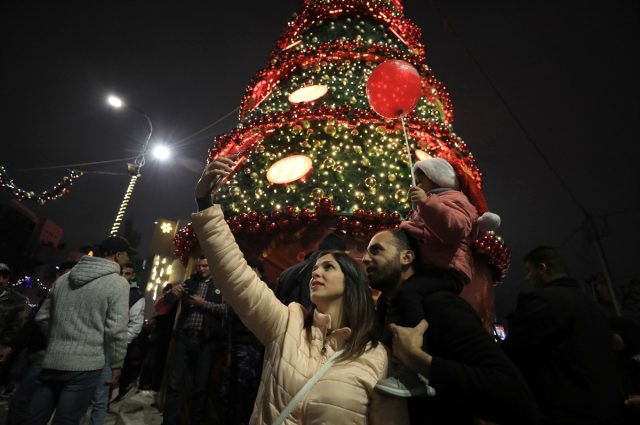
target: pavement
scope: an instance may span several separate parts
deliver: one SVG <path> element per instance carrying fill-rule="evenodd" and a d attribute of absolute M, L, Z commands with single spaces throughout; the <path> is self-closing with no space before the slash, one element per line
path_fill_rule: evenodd
<path fill-rule="evenodd" d="M 155 404 L 155 397 L 134 389 L 130 391 L 122 401 L 115 403 L 111 403 L 104 425 L 160 425 L 162 422 L 162 416 Z M 4 399 L 0 401 L 0 425 L 5 425 L 7 418 L 8 400 Z M 87 414 L 85 423 L 88 423 L 88 419 L 89 415 Z"/>

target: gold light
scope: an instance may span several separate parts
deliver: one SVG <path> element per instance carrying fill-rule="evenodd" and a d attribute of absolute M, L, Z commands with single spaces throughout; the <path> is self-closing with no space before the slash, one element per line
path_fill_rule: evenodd
<path fill-rule="evenodd" d="M 163 234 L 167 234 L 171 232 L 173 229 L 173 227 L 171 223 L 165 222 L 161 224 L 161 230 Z"/>

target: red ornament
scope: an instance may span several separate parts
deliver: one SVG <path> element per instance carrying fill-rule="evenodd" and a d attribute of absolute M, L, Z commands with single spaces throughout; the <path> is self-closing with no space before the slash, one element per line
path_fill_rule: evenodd
<path fill-rule="evenodd" d="M 367 81 L 366 91 L 368 100 L 370 105 L 374 111 L 383 117 L 388 118 L 396 118 L 409 113 L 414 109 L 421 95 L 421 81 L 419 73 L 412 65 L 407 62 L 399 60 L 390 60 L 384 62 L 376 67 Z"/>
<path fill-rule="evenodd" d="M 401 216 L 400 213 L 396 212 L 394 212 L 390 214 L 391 219 L 395 222 L 400 220 Z"/>
<path fill-rule="evenodd" d="M 250 224 L 249 231 L 251 233 L 258 233 L 262 228 L 262 227 L 259 222 L 254 222 Z"/>
<path fill-rule="evenodd" d="M 281 230 L 287 230 L 290 224 L 289 220 L 285 219 L 282 219 L 278 224 L 278 225 Z"/>
<path fill-rule="evenodd" d="M 275 221 L 279 221 L 282 216 L 282 213 L 280 211 L 276 210 L 271 213 L 271 218 Z"/>
<path fill-rule="evenodd" d="M 326 197 L 322 197 L 318 202 L 318 204 L 320 207 L 327 208 L 331 206 L 331 204 L 332 204 L 330 199 Z"/>
<path fill-rule="evenodd" d="M 367 210 L 364 214 L 364 219 L 368 221 L 372 221 L 374 218 L 374 212 L 370 210 Z"/>

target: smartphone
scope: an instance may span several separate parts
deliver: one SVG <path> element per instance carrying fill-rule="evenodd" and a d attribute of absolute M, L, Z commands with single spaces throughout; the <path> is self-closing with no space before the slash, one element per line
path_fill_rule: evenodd
<path fill-rule="evenodd" d="M 508 335 L 505 325 L 502 323 L 496 322 L 494 323 L 493 324 L 494 334 L 494 338 L 498 341 L 504 341 L 507 337 L 507 333 Z"/>

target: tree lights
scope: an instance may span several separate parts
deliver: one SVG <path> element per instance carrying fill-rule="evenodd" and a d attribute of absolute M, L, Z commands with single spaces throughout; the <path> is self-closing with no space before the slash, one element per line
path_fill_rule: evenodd
<path fill-rule="evenodd" d="M 268 65 L 252 79 L 241 102 L 240 123 L 233 131 L 215 138 L 209 153 L 210 159 L 242 150 L 246 160 L 215 196 L 235 234 L 294 232 L 318 220 L 356 235 L 367 236 L 380 229 L 397 226 L 402 215 L 411 209 L 407 191 L 411 184 L 411 172 L 400 121 L 384 119 L 372 110 L 367 99 L 366 84 L 374 69 L 380 64 L 391 59 L 403 60 L 417 70 L 415 82 L 420 98 L 415 109 L 404 117 L 408 148 L 412 156 L 422 159 L 428 156 L 454 157 L 460 163 L 480 190 L 483 177 L 466 145 L 453 131 L 453 110 L 447 90 L 435 77 L 427 64 L 419 27 L 403 17 L 403 8 L 400 0 L 306 0 L 302 10 L 290 23 L 270 56 Z M 190 242 L 191 230 L 184 229 L 177 234 L 176 245 L 178 254 L 196 246 Z M 484 253 L 490 256 L 493 251 L 507 252 L 502 241 L 494 238 L 483 242 Z M 302 161 L 303 168 L 289 161 Z M 506 267 L 503 260 L 495 267 Z"/>

